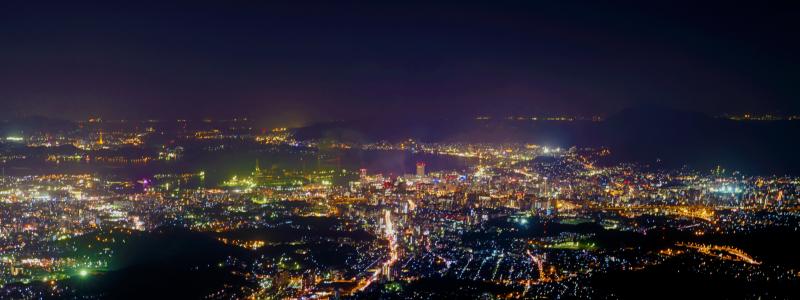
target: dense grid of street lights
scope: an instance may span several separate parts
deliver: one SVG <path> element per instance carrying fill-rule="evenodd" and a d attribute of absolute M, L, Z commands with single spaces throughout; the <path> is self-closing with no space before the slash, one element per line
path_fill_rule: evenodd
<path fill-rule="evenodd" d="M 295 298 L 368 297 L 401 293 L 405 297 L 427 298 L 438 295 L 412 290 L 415 282 L 433 278 L 485 283 L 496 287 L 495 297 L 595 297 L 598 292 L 589 284 L 592 277 L 606 272 L 647 269 L 679 256 L 698 262 L 681 266 L 694 272 L 741 278 L 749 282 L 777 280 L 797 283 L 798 270 L 759 258 L 734 245 L 711 243 L 703 238 L 773 228 L 798 231 L 800 177 L 748 176 L 719 169 L 709 170 L 654 171 L 638 164 L 601 165 L 596 162 L 614 149 L 563 148 L 528 144 L 423 143 L 413 140 L 364 144 L 295 140 L 290 131 L 283 128 L 256 133 L 238 120 L 229 120 L 222 127 L 190 131 L 183 129 L 176 134 L 184 142 L 215 140 L 222 142 L 199 148 L 210 153 L 244 141 L 276 151 L 319 152 L 321 147 L 342 151 L 402 151 L 468 159 L 467 167 L 428 170 L 422 161 L 412 174 L 391 175 L 362 168 L 321 167 L 310 170 L 265 170 L 254 160 L 252 172 L 208 185 L 197 185 L 215 170 L 155 174 L 134 180 L 111 175 L 75 174 L 6 175 L 0 178 L 0 297 L 77 296 L 68 279 L 90 279 L 119 268 L 114 260 L 127 244 L 174 227 L 213 237 L 215 243 L 261 254 L 253 257 L 230 256 L 200 268 L 219 268 L 242 279 L 243 284 L 217 287 L 206 296 L 216 298 Z M 137 164 L 155 160 L 181 160 L 184 145 L 162 145 L 158 153 L 102 156 L 118 147 L 138 146 L 158 129 L 137 126 L 141 131 L 118 130 L 102 134 L 94 130 L 62 136 L 43 135 L 15 138 L 9 142 L 44 148 L 61 143 L 75 143 L 81 153 L 35 155 L 51 165 L 73 160 L 79 163 Z M 602 245 L 602 235 L 619 232 L 641 235 L 663 231 L 675 231 L 682 238 L 654 249 Z M 32 159 L 18 153 L 5 155 L 3 160 Z M 257 234 L 253 232 L 285 232 L 284 236 Z M 540 225 L 553 232 L 539 235 Z"/>

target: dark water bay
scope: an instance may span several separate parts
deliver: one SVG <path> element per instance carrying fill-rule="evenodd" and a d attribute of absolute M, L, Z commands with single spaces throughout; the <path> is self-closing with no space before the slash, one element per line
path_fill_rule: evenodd
<path fill-rule="evenodd" d="M 352 150 L 319 151 L 303 148 L 279 147 L 277 148 L 239 148 L 217 151 L 207 151 L 200 149 L 188 150 L 182 159 L 175 161 L 155 161 L 137 164 L 115 164 L 92 162 L 47 162 L 43 156 L 31 156 L 23 160 L 5 162 L 3 166 L 6 175 L 20 176 L 42 174 L 97 174 L 129 180 L 138 180 L 144 178 L 152 178 L 155 174 L 194 173 L 204 172 L 205 180 L 193 184 L 208 187 L 213 187 L 235 175 L 240 176 L 247 176 L 254 170 L 257 160 L 262 170 L 269 172 L 281 172 L 285 171 L 308 172 L 319 170 L 347 170 L 353 173 L 364 167 L 370 174 L 379 173 L 398 175 L 414 173 L 416 162 L 425 162 L 427 171 L 456 170 L 466 169 L 470 164 L 470 159 L 449 156 L 415 153 L 408 151 L 374 151 Z"/>

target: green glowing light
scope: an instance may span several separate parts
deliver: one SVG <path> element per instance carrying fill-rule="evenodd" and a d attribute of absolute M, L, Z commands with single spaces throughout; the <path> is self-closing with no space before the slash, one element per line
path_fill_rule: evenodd
<path fill-rule="evenodd" d="M 82 277 L 87 277 L 89 275 L 89 271 L 86 269 L 82 269 L 79 271 L 79 275 Z"/>
<path fill-rule="evenodd" d="M 402 285 L 399 283 L 395 282 L 391 282 L 385 285 L 385 289 L 387 292 L 396 293 L 402 291 Z"/>

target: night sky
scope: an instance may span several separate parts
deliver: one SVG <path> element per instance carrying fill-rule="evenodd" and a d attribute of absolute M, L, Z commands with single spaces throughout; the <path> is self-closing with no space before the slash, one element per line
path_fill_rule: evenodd
<path fill-rule="evenodd" d="M 0 118 L 36 115 L 74 119 L 101 116 L 107 118 L 185 118 L 247 116 L 293 126 L 323 120 L 491 115 L 608 115 L 627 107 L 653 104 L 714 114 L 729 112 L 800 114 L 800 2 L 754 1 L 747 6 L 735 1 L 717 2 L 635 1 L 601 5 L 599 1 L 513 1 L 412 3 L 408 1 L 318 2 L 270 3 L 266 1 L 106 1 L 99 3 L 72 1 L 2 1 L 0 5 Z"/>

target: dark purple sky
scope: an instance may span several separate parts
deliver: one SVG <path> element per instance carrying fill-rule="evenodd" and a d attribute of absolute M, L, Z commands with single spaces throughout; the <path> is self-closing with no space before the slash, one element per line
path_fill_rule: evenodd
<path fill-rule="evenodd" d="M 262 1 L 104 1 L 96 3 L 77 1 L 2 1 L 0 11 L 0 117 L 42 115 L 78 119 L 99 115 L 108 118 L 176 118 L 248 116 L 291 125 L 321 120 L 373 117 L 406 118 L 440 116 L 551 114 L 607 115 L 626 107 L 653 104 L 712 113 L 752 111 L 791 114 L 800 113 L 800 1 L 757 1 L 744 5 L 734 1 L 635 1 L 601 5 L 599 1 L 526 1 L 446 2 L 372 1 L 325 4 L 297 1 L 284 5 Z"/>

